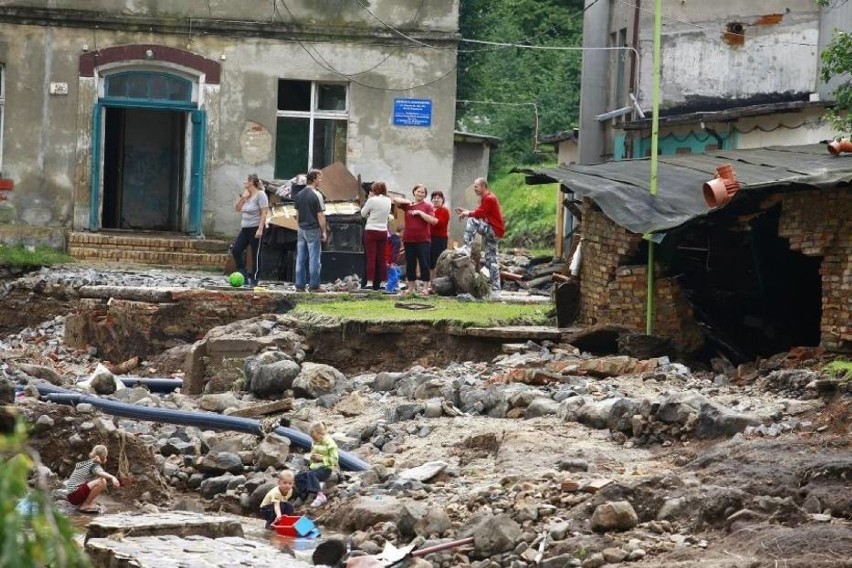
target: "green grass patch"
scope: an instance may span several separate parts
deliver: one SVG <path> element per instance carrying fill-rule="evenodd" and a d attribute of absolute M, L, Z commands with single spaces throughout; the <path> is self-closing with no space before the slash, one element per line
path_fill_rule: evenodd
<path fill-rule="evenodd" d="M 521 325 L 545 325 L 551 322 L 547 314 L 552 307 L 548 304 L 512 304 L 486 301 L 462 302 L 454 298 L 415 297 L 403 298 L 354 298 L 329 301 L 300 302 L 294 310 L 294 314 L 319 314 L 343 320 L 373 323 L 383 323 L 408 322 L 412 321 L 455 324 L 465 327 L 474 326 Z M 408 309 L 404 306 L 417 307 L 421 309 Z"/>
<path fill-rule="evenodd" d="M 493 179 L 490 186 L 499 199 L 505 220 L 506 232 L 504 239 L 506 245 L 519 247 L 540 249 L 545 248 L 553 250 L 555 239 L 555 231 L 558 184 L 548 184 L 533 186 L 526 185 L 525 175 L 517 173 L 499 173 Z"/>
<path fill-rule="evenodd" d="M 823 371 L 835 377 L 842 379 L 848 379 L 852 380 L 852 361 L 843 359 L 838 359 L 828 364 L 823 367 Z"/>
<path fill-rule="evenodd" d="M 40 247 L 8 246 L 0 245 L 0 264 L 18 267 L 35 267 L 50 266 L 74 262 L 73 258 L 58 250 L 48 247 Z"/>

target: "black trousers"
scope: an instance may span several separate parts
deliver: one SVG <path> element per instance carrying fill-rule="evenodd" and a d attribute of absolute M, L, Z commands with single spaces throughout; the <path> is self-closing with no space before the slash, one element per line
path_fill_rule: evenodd
<path fill-rule="evenodd" d="M 275 513 L 274 504 L 271 504 L 260 508 L 261 517 L 266 521 L 266 528 L 270 528 L 277 518 Z M 288 501 L 282 501 L 280 504 L 280 508 L 282 515 L 286 515 L 290 516 L 294 515 L 295 510 L 293 504 Z"/>
<path fill-rule="evenodd" d="M 414 282 L 417 278 L 417 271 L 418 265 L 420 272 L 420 280 L 426 282 L 430 281 L 430 242 L 424 242 L 422 243 L 405 243 L 406 271 L 406 277 L 409 282 Z"/>
<path fill-rule="evenodd" d="M 321 482 L 325 481 L 331 476 L 332 470 L 327 467 L 322 467 L 315 469 L 311 469 L 298 473 L 295 477 L 295 494 L 306 501 L 310 495 L 318 494 L 322 491 Z"/>
<path fill-rule="evenodd" d="M 233 243 L 232 252 L 236 265 L 237 270 L 247 279 L 251 279 L 257 281 L 260 270 L 260 239 L 255 237 L 258 227 L 247 227 L 241 229 Z M 244 253 L 249 245 L 251 246 L 254 258 L 252 274 L 247 273 L 244 257 Z"/>

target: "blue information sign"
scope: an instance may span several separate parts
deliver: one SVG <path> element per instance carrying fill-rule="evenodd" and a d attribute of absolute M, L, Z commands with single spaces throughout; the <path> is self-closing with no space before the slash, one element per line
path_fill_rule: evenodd
<path fill-rule="evenodd" d="M 432 117 L 432 99 L 395 98 L 394 101 L 393 126 L 408 126 L 431 127 Z"/>

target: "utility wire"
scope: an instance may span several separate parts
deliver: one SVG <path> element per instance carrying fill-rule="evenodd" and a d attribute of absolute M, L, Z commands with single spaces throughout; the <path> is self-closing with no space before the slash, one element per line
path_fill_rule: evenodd
<path fill-rule="evenodd" d="M 326 59 L 318 52 L 313 54 L 301 40 L 295 40 L 310 58 L 322 68 L 332 73 L 345 78 L 353 83 L 366 88 L 380 91 L 391 92 L 401 92 L 424 87 L 434 84 L 443 80 L 454 72 L 457 68 L 457 63 L 454 63 L 448 71 L 439 77 L 433 80 L 418 84 L 400 88 L 386 87 L 380 87 L 368 84 L 353 78 L 358 74 L 348 74 L 338 70 Z M 280 0 L 281 5 L 287 13 L 294 24 L 299 24 L 284 0 Z M 278 0 L 275 0 L 275 13 L 280 16 L 277 7 Z"/>

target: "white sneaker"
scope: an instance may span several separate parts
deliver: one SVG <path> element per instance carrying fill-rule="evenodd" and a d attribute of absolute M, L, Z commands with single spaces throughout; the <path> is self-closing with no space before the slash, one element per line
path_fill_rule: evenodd
<path fill-rule="evenodd" d="M 327 502 L 327 497 L 323 494 L 325 493 L 319 493 L 315 499 L 311 502 L 310 506 L 313 507 L 319 507 L 323 505 Z"/>

